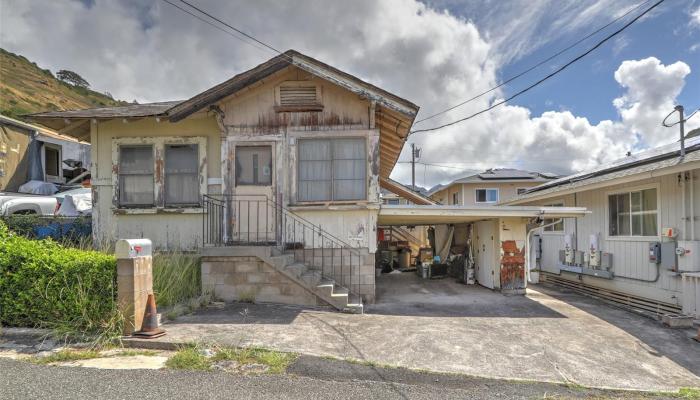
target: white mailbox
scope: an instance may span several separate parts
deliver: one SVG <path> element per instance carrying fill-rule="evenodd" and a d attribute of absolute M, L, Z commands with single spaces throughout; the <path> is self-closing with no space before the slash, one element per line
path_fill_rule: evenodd
<path fill-rule="evenodd" d="M 152 242 L 148 239 L 119 239 L 115 246 L 115 256 L 119 259 L 127 259 L 144 256 L 152 256 Z"/>
<path fill-rule="evenodd" d="M 678 241 L 676 249 L 676 253 L 678 256 L 678 270 L 682 272 L 696 272 L 700 271 L 700 241 Z"/>

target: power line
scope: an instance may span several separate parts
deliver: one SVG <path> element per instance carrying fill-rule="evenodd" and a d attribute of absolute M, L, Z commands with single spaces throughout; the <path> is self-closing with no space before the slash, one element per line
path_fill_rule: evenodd
<path fill-rule="evenodd" d="M 174 3 L 169 0 L 163 0 L 164 2 L 197 19 L 235 38 L 245 43 L 255 47 L 260 50 L 265 50 L 257 45 L 250 42 L 219 26 L 193 13 Z"/>
<path fill-rule="evenodd" d="M 463 118 L 441 125 L 431 128 L 421 129 L 409 132 L 410 134 L 434 131 L 468 120 L 493 109 L 523 94 L 561 72 L 568 67 L 586 56 L 623 31 L 635 22 L 665 1 L 666 0 L 660 0 L 640 14 L 616 31 L 609 35 L 585 52 L 576 57 L 548 75 L 509 97 L 488 107 Z"/>
<path fill-rule="evenodd" d="M 537 68 L 567 51 L 600 32 L 622 19 L 631 13 L 652 1 L 653 0 L 647 0 L 644 2 L 639 4 L 603 26 L 592 32 L 568 46 L 560 50 L 549 57 L 535 64 L 521 72 L 507 79 L 501 83 L 464 101 L 439 112 L 433 114 L 419 120 L 413 124 L 417 124 L 448 112 L 475 100 L 505 85 Z"/>

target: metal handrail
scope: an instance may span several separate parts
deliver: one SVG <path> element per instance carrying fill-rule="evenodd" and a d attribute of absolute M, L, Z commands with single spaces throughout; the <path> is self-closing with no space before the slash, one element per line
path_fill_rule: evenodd
<path fill-rule="evenodd" d="M 202 201 L 205 211 L 203 218 L 203 245 L 275 245 L 281 253 L 292 251 L 295 260 L 313 268 L 320 268 L 321 278 L 329 278 L 348 289 L 349 293 L 360 297 L 362 254 L 359 250 L 303 217 L 264 195 L 204 195 Z M 254 231 L 247 225 L 251 223 L 251 204 L 255 204 L 256 224 Z M 261 206 L 263 209 L 265 222 L 263 232 L 259 225 Z M 227 219 L 231 220 L 238 230 L 228 232 Z M 326 251 L 330 251 L 330 266 L 326 265 Z M 316 265 L 318 259 L 317 250 L 321 252 L 320 265 Z M 269 231 L 271 221 L 274 225 L 273 232 Z M 339 264 L 337 257 L 336 251 L 340 251 Z M 247 231 L 240 232 L 244 224 Z M 356 265 L 356 275 L 351 269 Z M 241 237 L 241 233 L 247 234 L 246 238 Z M 357 263 L 353 262 L 353 258 L 357 258 Z M 269 213 L 273 210 L 271 220 Z M 349 265 L 345 263 L 349 257 Z M 359 289 L 354 291 L 353 285 Z M 253 231 L 254 239 L 250 238 Z M 316 242 L 317 235 L 320 243 Z M 301 257 L 297 253 L 301 250 Z M 271 232 L 274 236 L 270 237 Z"/>

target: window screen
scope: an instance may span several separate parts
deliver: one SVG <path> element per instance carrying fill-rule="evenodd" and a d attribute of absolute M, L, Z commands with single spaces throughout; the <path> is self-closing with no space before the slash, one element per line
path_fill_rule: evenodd
<path fill-rule="evenodd" d="M 240 146 L 236 148 L 235 158 L 236 166 L 236 185 L 262 185 L 267 186 L 272 184 L 272 173 L 271 146 Z"/>
<path fill-rule="evenodd" d="M 303 201 L 366 200 L 366 142 L 364 138 L 346 138 L 342 139 L 305 139 L 299 141 L 298 184 L 298 200 Z"/>
<path fill-rule="evenodd" d="M 51 147 L 45 147 L 46 175 L 51 176 L 58 177 L 60 174 L 60 153 L 58 149 Z"/>
<path fill-rule="evenodd" d="M 154 206 L 154 180 L 153 171 L 154 167 L 153 152 L 152 146 L 120 146 L 119 151 L 119 173 L 118 177 L 119 185 L 119 205 L 125 207 L 150 206 Z"/>
<path fill-rule="evenodd" d="M 609 236 L 654 236 L 658 235 L 657 220 L 657 192 L 655 188 L 610 195 L 608 195 L 609 221 Z"/>
<path fill-rule="evenodd" d="M 198 145 L 192 144 L 185 145 L 165 145 L 165 156 L 164 165 L 165 179 L 164 183 L 165 197 L 165 206 L 199 205 L 200 203 L 198 164 Z"/>

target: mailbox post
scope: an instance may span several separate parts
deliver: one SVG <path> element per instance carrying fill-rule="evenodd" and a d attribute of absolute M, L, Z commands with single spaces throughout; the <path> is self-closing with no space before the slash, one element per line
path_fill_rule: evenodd
<path fill-rule="evenodd" d="M 153 293 L 152 278 L 152 242 L 147 239 L 122 239 L 116 242 L 115 251 L 117 262 L 117 280 L 118 302 L 119 309 L 125 320 L 123 332 L 125 336 L 141 329 L 148 296 Z"/>

